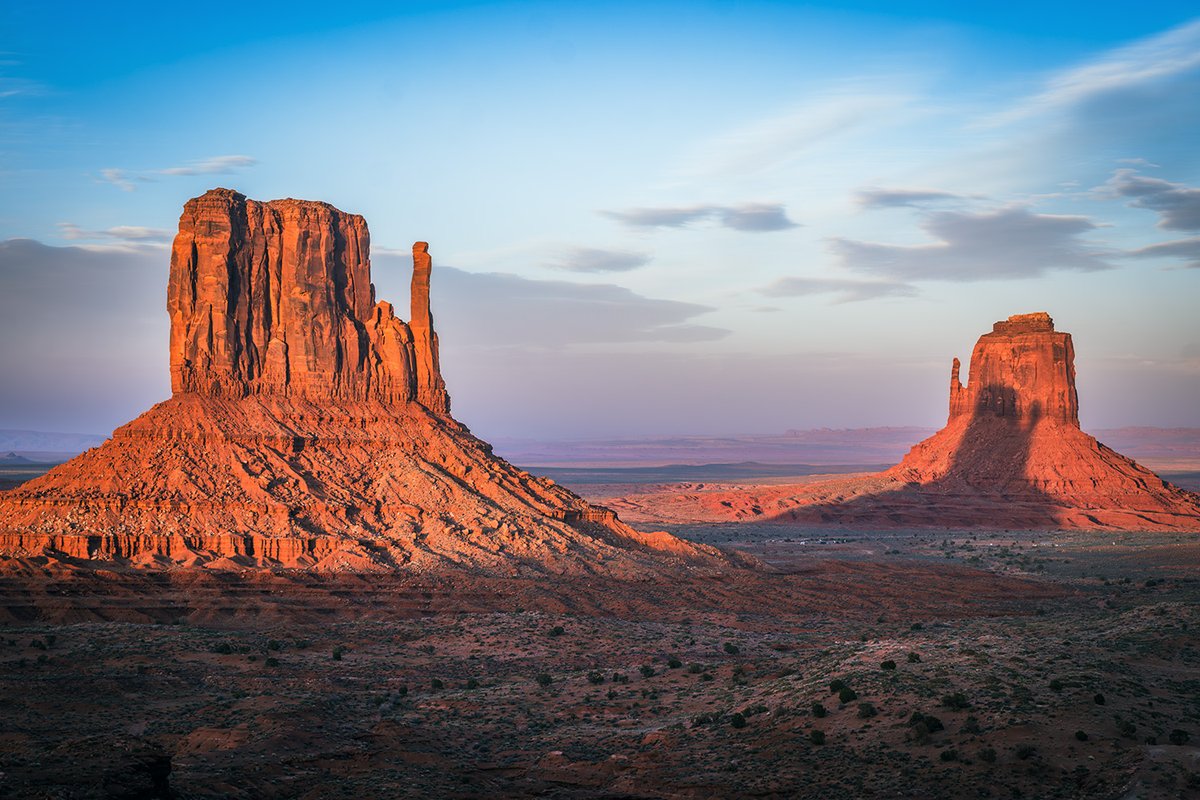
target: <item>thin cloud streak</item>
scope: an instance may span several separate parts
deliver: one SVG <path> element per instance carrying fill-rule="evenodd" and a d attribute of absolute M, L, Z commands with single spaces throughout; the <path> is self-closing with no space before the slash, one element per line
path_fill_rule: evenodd
<path fill-rule="evenodd" d="M 233 174 L 245 168 L 253 167 L 258 163 L 255 158 L 244 155 L 221 155 L 195 161 L 187 165 L 148 170 L 131 171 L 121 168 L 111 167 L 100 169 L 100 176 L 102 180 L 115 186 L 123 191 L 132 192 L 136 190 L 136 182 L 153 182 L 160 176 L 176 177 L 209 174 Z"/>
<path fill-rule="evenodd" d="M 1100 57 L 1082 65 L 1059 72 L 1048 79 L 1043 90 L 1009 110 L 984 120 L 987 125 L 1004 125 L 1035 115 L 1079 105 L 1099 95 L 1178 75 L 1200 66 L 1200 20 L 1194 20 L 1165 32 L 1110 51 Z"/>
<path fill-rule="evenodd" d="M 965 200 L 965 196 L 953 192 L 929 189 L 897 188 L 865 188 L 855 193 L 855 202 L 860 206 L 867 209 L 876 208 L 921 207 L 929 203 Z"/>
<path fill-rule="evenodd" d="M 682 228 L 699 221 L 714 221 L 722 227 L 745 232 L 771 232 L 800 227 L 797 223 L 788 218 L 783 204 L 773 203 L 748 203 L 737 205 L 698 205 L 679 207 L 661 207 L 639 208 L 617 211 L 600 211 L 602 215 L 634 228 Z"/>
<path fill-rule="evenodd" d="M 1200 237 L 1184 239 L 1154 244 L 1129 251 L 1125 255 L 1136 258 L 1170 258 L 1183 259 L 1185 268 L 1200 269 Z"/>
<path fill-rule="evenodd" d="M 601 249 L 597 248 L 576 247 L 563 252 L 557 259 L 546 264 L 550 268 L 563 271 L 589 273 L 626 272 L 646 265 L 652 259 L 648 254 L 634 251 Z"/>
<path fill-rule="evenodd" d="M 87 230 L 71 222 L 61 222 L 57 224 L 64 239 L 74 241 L 114 239 L 125 242 L 146 243 L 165 243 L 173 238 L 172 232 L 168 230 L 141 226 L 117 226 L 104 230 Z"/>
<path fill-rule="evenodd" d="M 890 281 L 879 281 L 827 278 L 783 277 L 759 291 L 768 297 L 793 297 L 826 294 L 836 294 L 835 303 L 859 302 L 889 296 L 910 297 L 918 294 L 916 287 L 905 283 Z"/>

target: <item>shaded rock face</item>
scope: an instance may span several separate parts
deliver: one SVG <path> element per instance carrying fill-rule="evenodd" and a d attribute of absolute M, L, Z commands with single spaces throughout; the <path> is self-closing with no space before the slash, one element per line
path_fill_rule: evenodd
<path fill-rule="evenodd" d="M 642 496 L 635 502 L 617 502 L 618 509 L 661 521 L 745 519 L 812 524 L 830 523 L 856 526 L 1021 529 L 1091 529 L 1200 531 L 1200 496 L 1168 484 L 1152 472 L 1079 429 L 1072 336 L 1055 330 L 1048 313 L 1011 316 L 979 339 L 973 351 L 967 386 L 960 381 L 960 362 L 955 359 L 951 370 L 949 416 L 946 427 L 913 447 L 900 463 L 885 472 L 800 485 Z"/>
<path fill-rule="evenodd" d="M 173 391 L 229 397 L 267 394 L 311 399 L 377 399 L 389 402 L 419 401 L 434 413 L 449 414 L 449 399 L 438 368 L 437 341 L 428 307 L 431 264 L 426 243 L 414 245 L 413 326 L 396 318 L 391 303 L 376 302 L 370 277 L 369 234 L 365 219 L 322 203 L 291 200 L 258 203 L 230 190 L 216 189 L 186 203 L 172 250 L 167 303 L 171 321 L 170 358 Z"/>
<path fill-rule="evenodd" d="M 261 566 L 354 571 L 472 569 L 505 576 L 523 570 L 630 578 L 674 574 L 679 567 L 728 566 L 719 552 L 660 534 L 642 534 L 558 485 L 511 466 L 451 417 L 429 302 L 432 265 L 426 243 L 415 243 L 410 322 L 397 319 L 390 304 L 376 301 L 370 279 L 369 238 L 365 220 L 322 203 L 286 200 L 261 203 L 219 188 L 186 203 L 172 251 L 168 298 L 173 396 L 117 430 L 107 442 L 0 497 L 0 556 L 43 555 L 155 567 L 190 565 L 230 568 Z"/>
<path fill-rule="evenodd" d="M 1052 319 L 1044 312 L 1012 316 L 994 324 L 992 333 L 981 336 L 972 352 L 968 385 L 964 388 L 959 381 L 960 362 L 954 358 L 951 381 L 949 418 L 990 416 L 1026 423 L 1047 417 L 1078 427 L 1078 400 L 1075 386 L 1074 349 L 1070 333 L 1055 331 Z"/>
<path fill-rule="evenodd" d="M 979 513 L 959 521 L 1003 527 L 1112 527 L 1138 529 L 1200 529 L 1200 498 L 1164 482 L 1153 472 L 1114 451 L 1080 430 L 1072 337 L 1055 329 L 1048 313 L 1014 315 L 993 325 L 993 331 L 980 337 L 972 353 L 968 384 L 960 384 L 958 359 L 952 365 L 948 423 L 941 431 L 913 447 L 903 460 L 885 474 L 917 488 L 926 497 L 953 498 L 964 509 L 976 503 Z"/>

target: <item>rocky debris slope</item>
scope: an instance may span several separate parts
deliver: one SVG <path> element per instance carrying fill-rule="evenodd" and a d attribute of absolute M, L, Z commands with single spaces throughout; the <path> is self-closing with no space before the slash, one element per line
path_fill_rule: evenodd
<path fill-rule="evenodd" d="M 687 520 L 749 519 L 861 525 L 1055 529 L 1200 530 L 1200 497 L 1171 485 L 1146 468 L 1103 445 L 1079 428 L 1073 342 L 1069 333 L 1056 331 L 1048 313 L 1010 316 L 980 338 L 972 353 L 968 385 L 960 383 L 958 358 L 952 365 L 948 422 L 942 430 L 914 446 L 899 464 L 879 475 L 844 477 L 809 484 L 745 489 L 709 485 L 700 490 L 658 492 L 614 501 L 613 506 L 628 518 L 662 524 Z"/>
<path fill-rule="evenodd" d="M 276 566 L 350 570 L 434 570 L 453 565 L 507 575 L 523 569 L 636 577 L 689 565 L 719 567 L 727 563 L 717 551 L 627 527 L 612 513 L 505 462 L 449 415 L 450 402 L 439 369 L 438 342 L 429 308 L 431 261 L 425 243 L 415 244 L 411 321 L 396 319 L 390 304 L 376 301 L 371 281 L 366 221 L 322 203 L 287 200 L 259 203 L 220 188 L 186 203 L 172 251 L 168 299 L 173 396 L 115 432 L 110 440 L 0 498 L 0 554 L 128 562 L 141 565 Z"/>

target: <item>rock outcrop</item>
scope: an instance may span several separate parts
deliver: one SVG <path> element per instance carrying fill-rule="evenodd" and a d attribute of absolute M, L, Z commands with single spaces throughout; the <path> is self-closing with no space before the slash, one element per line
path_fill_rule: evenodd
<path fill-rule="evenodd" d="M 949 420 L 988 416 L 1032 423 L 1042 418 L 1050 418 L 1078 427 L 1078 401 L 1075 383 L 1073 342 L 1069 333 L 1055 331 L 1052 319 L 1044 312 L 1012 316 L 994 324 L 992 333 L 981 336 L 972 352 L 969 384 L 965 389 L 959 381 L 960 362 L 955 358 L 952 369 Z"/>
<path fill-rule="evenodd" d="M 1171 485 L 1146 468 L 1107 447 L 1080 429 L 1071 334 L 1056 331 L 1048 313 L 1011 316 L 979 339 L 972 353 L 968 384 L 961 384 L 959 359 L 952 363 L 948 422 L 942 430 L 914 446 L 899 464 L 880 474 L 835 479 L 802 485 L 742 489 L 707 487 L 703 492 L 643 495 L 615 503 L 622 513 L 665 522 L 743 519 L 899 527 L 1047 529 L 1200 530 L 1200 497 Z"/>
<path fill-rule="evenodd" d="M 369 234 L 365 220 L 322 203 L 287 200 L 259 203 L 231 190 L 216 189 L 186 203 L 172 250 L 167 303 L 171 321 L 170 359 L 173 392 L 237 398 L 255 395 L 298 397 L 316 401 L 377 399 L 386 402 L 417 400 L 436 413 L 449 414 L 449 402 L 438 368 L 437 343 L 428 306 L 431 263 L 425 243 L 415 244 L 411 326 L 396 317 L 391 303 L 376 302 L 370 277 Z"/>
<path fill-rule="evenodd" d="M 186 203 L 172 251 L 168 296 L 172 397 L 114 432 L 111 440 L 0 497 L 0 556 L 49 555 L 147 565 L 275 566 L 354 570 L 471 568 L 504 575 L 526 569 L 627 578 L 690 567 L 727 565 L 720 553 L 661 534 L 641 534 L 563 488 L 506 463 L 450 416 L 429 303 L 431 262 L 426 243 L 413 245 L 412 320 L 400 321 L 387 302 L 376 302 L 370 278 L 369 235 L 365 220 L 322 203 L 288 200 L 261 203 L 221 188 Z"/>

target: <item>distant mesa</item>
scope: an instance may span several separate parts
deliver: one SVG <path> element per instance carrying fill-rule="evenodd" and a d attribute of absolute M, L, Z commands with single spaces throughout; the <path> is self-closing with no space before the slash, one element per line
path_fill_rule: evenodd
<path fill-rule="evenodd" d="M 327 570 L 436 570 L 456 566 L 503 576 L 529 570 L 633 578 L 689 567 L 728 565 L 720 552 L 660 534 L 642 534 L 551 481 L 510 466 L 451 416 L 429 301 L 432 264 L 426 243 L 414 244 L 410 319 L 400 320 L 389 303 L 377 301 L 371 279 L 366 220 L 319 202 L 288 200 L 257 202 L 229 189 L 215 189 L 186 203 L 172 249 L 167 299 L 173 396 L 113 433 L 113 438 L 0 497 L 0 555 L 115 561 L 142 566 L 291 567 Z"/>
<path fill-rule="evenodd" d="M 1073 337 L 1057 330 L 1047 312 L 1011 316 L 980 337 L 972 353 L 967 385 L 961 384 L 959 359 L 954 359 L 951 371 L 948 423 L 940 431 L 914 446 L 900 463 L 881 474 L 741 492 L 647 496 L 642 502 L 670 510 L 656 516 L 631 504 L 618 504 L 618 509 L 644 519 L 746 519 L 893 527 L 979 527 L 997 529 L 1087 529 L 1200 531 L 1200 496 L 1168 484 L 1148 469 L 1105 446 L 1079 428 Z"/>

